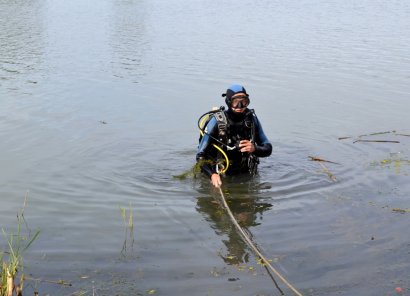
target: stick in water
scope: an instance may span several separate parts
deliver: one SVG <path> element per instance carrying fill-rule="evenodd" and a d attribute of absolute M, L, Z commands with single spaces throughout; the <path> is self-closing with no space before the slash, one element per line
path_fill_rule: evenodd
<path fill-rule="evenodd" d="M 383 140 L 364 140 L 358 139 L 360 140 L 356 140 L 352 143 L 361 142 L 368 142 L 383 143 L 400 143 L 399 141 Z"/>

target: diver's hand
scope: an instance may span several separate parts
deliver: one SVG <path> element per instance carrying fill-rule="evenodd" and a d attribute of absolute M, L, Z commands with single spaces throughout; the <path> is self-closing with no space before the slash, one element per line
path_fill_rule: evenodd
<path fill-rule="evenodd" d="M 214 173 L 214 174 L 211 175 L 211 181 L 213 185 L 214 186 L 218 188 L 222 185 L 222 183 L 221 178 L 219 174 Z"/>
<path fill-rule="evenodd" d="M 240 152 L 246 152 L 251 153 L 255 152 L 256 149 L 254 144 L 251 141 L 247 140 L 241 140 L 239 144 Z"/>

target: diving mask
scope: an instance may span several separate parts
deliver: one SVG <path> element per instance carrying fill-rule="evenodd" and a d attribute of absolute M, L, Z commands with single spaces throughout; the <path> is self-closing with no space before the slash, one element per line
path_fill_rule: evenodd
<path fill-rule="evenodd" d="M 249 105 L 250 101 L 248 97 L 246 96 L 242 96 L 233 98 L 232 99 L 231 107 L 234 108 L 245 108 Z"/>

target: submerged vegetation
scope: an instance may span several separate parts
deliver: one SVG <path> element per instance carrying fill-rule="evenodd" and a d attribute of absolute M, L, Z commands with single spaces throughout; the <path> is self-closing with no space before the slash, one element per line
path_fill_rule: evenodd
<path fill-rule="evenodd" d="M 199 160 L 198 162 L 194 164 L 191 168 L 179 175 L 174 175 L 173 177 L 177 179 L 183 180 L 189 178 L 196 178 L 198 174 L 202 173 L 201 172 L 201 166 L 205 163 L 212 163 L 212 161 L 210 160 Z"/>
<path fill-rule="evenodd" d="M 0 274 L 1 278 L 0 287 L 0 296 L 11 296 L 15 295 L 17 296 L 22 295 L 23 286 L 25 277 L 24 273 L 23 254 L 37 238 L 39 234 L 38 230 L 31 237 L 31 232 L 28 227 L 24 217 L 24 210 L 27 200 L 27 194 L 21 211 L 17 213 L 17 229 L 13 232 L 8 232 L 2 228 L 2 235 L 6 243 L 5 249 L 0 249 Z M 22 225 L 25 224 L 27 235 L 22 232 Z"/>
<path fill-rule="evenodd" d="M 123 220 L 125 231 L 125 237 L 121 253 L 124 257 L 126 253 L 129 245 L 130 245 L 132 250 L 134 243 L 135 239 L 134 238 L 134 228 L 133 215 L 131 203 L 130 203 L 129 207 L 128 214 L 126 208 L 120 207 L 121 216 Z"/>

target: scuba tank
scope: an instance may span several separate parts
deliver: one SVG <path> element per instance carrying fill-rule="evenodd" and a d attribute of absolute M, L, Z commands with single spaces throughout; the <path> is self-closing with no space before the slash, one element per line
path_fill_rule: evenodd
<path fill-rule="evenodd" d="M 198 127 L 200 131 L 199 142 L 200 143 L 204 135 L 206 134 L 210 137 L 216 142 L 222 146 L 224 146 L 229 150 L 235 149 L 235 147 L 231 147 L 226 144 L 226 139 L 223 137 L 226 135 L 227 119 L 225 113 L 224 114 L 225 107 L 222 106 L 218 108 L 213 106 L 212 110 L 200 116 L 198 120 Z M 215 144 L 212 144 L 213 147 L 217 149 L 224 159 L 223 161 L 219 161 L 216 165 L 216 169 L 218 173 L 224 174 L 227 170 L 229 166 L 229 159 L 224 150 L 219 146 Z M 211 135 L 206 132 L 206 127 L 213 116 L 215 117 L 218 127 L 218 139 Z"/>
<path fill-rule="evenodd" d="M 222 106 L 218 108 L 213 106 L 212 110 L 200 116 L 198 120 L 198 127 L 200 131 L 199 142 L 201 141 L 203 136 L 206 132 L 205 133 L 205 129 L 211 118 L 214 117 L 216 118 L 218 125 L 218 129 L 220 134 L 224 135 L 226 131 L 227 121 L 226 117 L 224 113 L 225 108 L 226 107 Z"/>

